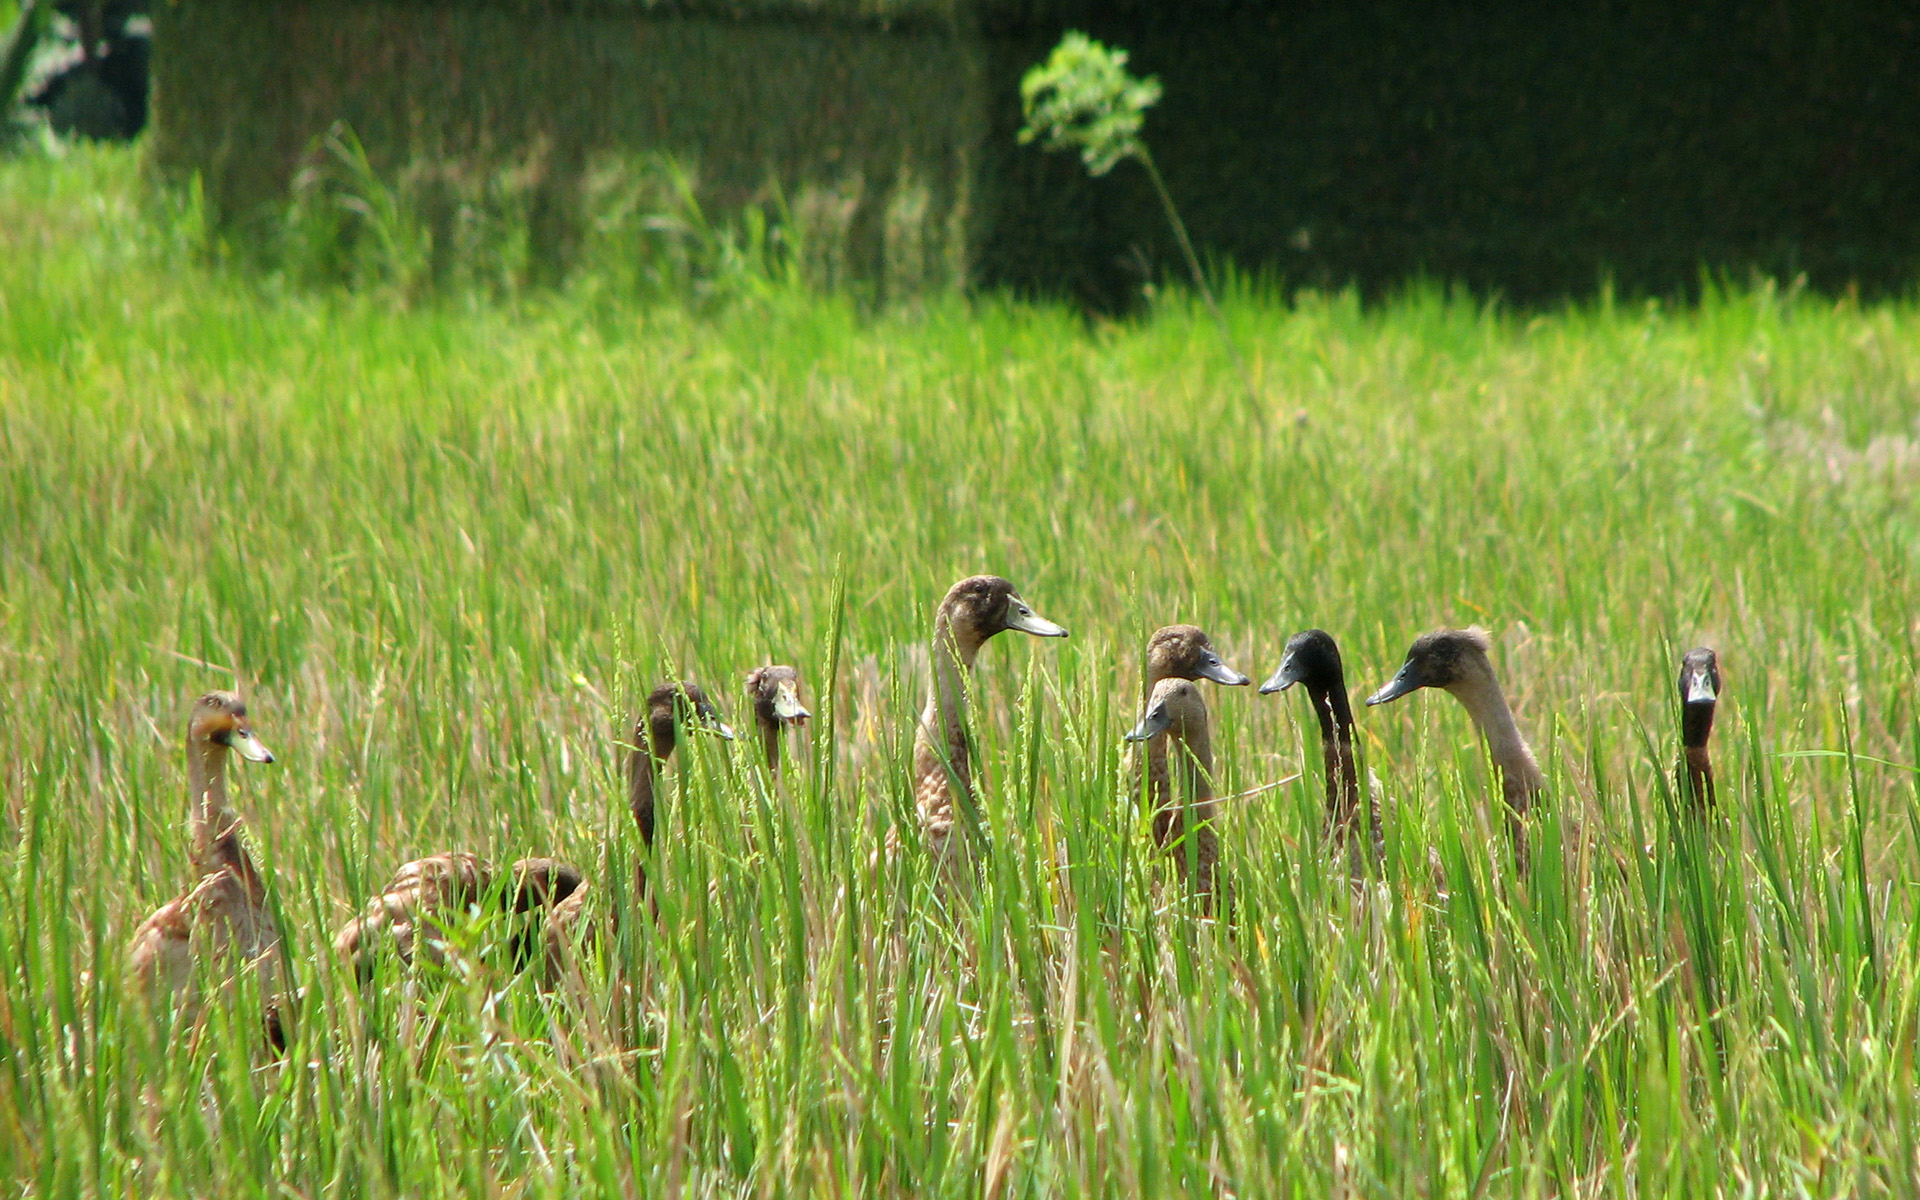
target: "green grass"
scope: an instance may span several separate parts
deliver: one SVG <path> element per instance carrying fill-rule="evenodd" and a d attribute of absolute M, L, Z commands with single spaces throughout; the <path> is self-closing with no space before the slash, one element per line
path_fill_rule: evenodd
<path fill-rule="evenodd" d="M 488 304 L 307 292 L 203 266 L 192 220 L 157 211 L 124 153 L 0 164 L 0 1172 L 28 1195 L 746 1195 L 1915 1195 L 1920 910 L 1920 307 L 1853 305 L 1763 286 L 1715 293 L 1696 310 L 1601 306 L 1526 318 L 1420 288 L 1376 310 L 1345 295 L 1227 296 L 1225 309 L 1273 415 L 1256 425 L 1209 321 L 1176 299 L 1144 323 L 1087 329 L 1066 312 L 983 301 L 873 321 L 836 302 L 778 295 L 700 319 L 590 291 Z M 1145 634 L 1177 618 L 1202 622 L 1235 666 L 1261 677 L 1290 633 L 1318 624 L 1341 638 L 1356 695 L 1385 682 L 1417 632 L 1479 621 L 1553 787 L 1530 884 L 1500 863 L 1480 747 L 1460 707 L 1434 692 L 1360 715 L 1363 751 L 1389 797 L 1386 879 L 1358 894 L 1319 846 L 1318 737 L 1304 699 L 1212 690 L 1223 793 L 1306 775 L 1231 806 L 1224 833 L 1239 910 L 1231 932 L 1180 912 L 1119 773 Z M 596 981 L 584 1003 L 553 1002 L 487 968 L 356 999 L 329 937 L 400 859 L 446 847 L 561 854 L 611 882 L 636 854 L 615 745 L 646 687 L 671 669 L 703 680 L 741 724 L 740 675 L 769 658 L 799 665 L 819 716 L 797 777 L 769 793 L 742 750 L 700 742 L 663 801 L 660 926 L 633 919 L 607 951 L 631 992 Z M 185 884 L 183 720 L 195 694 L 238 677 L 276 765 L 237 768 L 236 801 L 273 879 L 305 1001 L 286 1063 L 266 1062 L 248 1013 L 215 1008 L 206 1035 L 165 1046 L 128 996 L 122 949 L 135 922 Z M 906 808 L 904 763 L 931 605 L 956 576 L 999 571 L 1072 640 L 992 642 L 978 684 L 991 860 L 973 906 L 943 915 L 913 853 L 889 867 L 873 851 Z M 1678 653 L 1702 640 L 1719 647 L 1728 687 L 1716 736 L 1725 820 L 1700 838 L 1669 820 Z"/>

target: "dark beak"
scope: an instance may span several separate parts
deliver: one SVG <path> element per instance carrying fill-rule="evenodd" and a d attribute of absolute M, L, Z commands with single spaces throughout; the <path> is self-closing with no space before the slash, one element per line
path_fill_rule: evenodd
<path fill-rule="evenodd" d="M 1412 661 L 1407 661 L 1392 680 L 1369 697 L 1366 702 L 1369 707 L 1387 703 L 1427 685 L 1419 669 Z"/>
<path fill-rule="evenodd" d="M 1251 683 L 1250 678 L 1228 666 L 1215 655 L 1209 654 L 1199 667 L 1197 673 L 1201 677 L 1226 686 L 1242 686 Z"/>

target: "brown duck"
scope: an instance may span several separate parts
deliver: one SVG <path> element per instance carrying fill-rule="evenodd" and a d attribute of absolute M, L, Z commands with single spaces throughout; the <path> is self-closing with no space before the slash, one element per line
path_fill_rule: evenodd
<path fill-rule="evenodd" d="M 1040 637 L 1067 637 L 1068 630 L 1037 615 L 1005 578 L 979 574 L 954 583 L 936 610 L 931 650 L 932 679 L 927 700 L 916 729 L 913 759 L 916 806 L 926 847 L 943 874 L 948 876 L 970 860 L 967 829 L 956 831 L 956 823 L 977 827 L 971 750 L 966 723 L 968 679 L 982 645 L 1004 630 L 1016 630 Z"/>
<path fill-rule="evenodd" d="M 1516 863 L 1522 872 L 1527 871 L 1529 856 L 1526 820 L 1547 782 L 1516 722 L 1489 659 L 1490 639 L 1482 629 L 1471 628 L 1463 630 L 1441 630 L 1421 636 L 1413 643 L 1400 670 L 1391 681 L 1367 699 L 1368 706 L 1383 704 L 1421 688 L 1432 687 L 1448 691 L 1465 707 L 1485 739 L 1499 777 Z"/>
<path fill-rule="evenodd" d="M 190 863 L 198 882 L 147 917 L 134 933 L 128 950 L 131 973 L 155 999 L 184 999 L 184 1011 L 197 1012 L 199 1001 L 192 991 L 195 959 L 214 959 L 250 969 L 262 988 L 269 1037 L 277 1048 L 285 1048 L 284 972 L 280 932 L 266 901 L 265 886 L 243 840 L 241 819 L 229 805 L 225 775 L 230 755 L 236 753 L 249 762 L 270 763 L 275 759 L 255 735 L 242 699 L 235 693 L 215 690 L 200 698 L 191 711 L 186 738 L 189 790 Z"/>
<path fill-rule="evenodd" d="M 1679 679 L 1679 692 L 1682 708 L 1682 762 L 1675 779 L 1684 805 L 1691 812 L 1703 815 L 1716 807 L 1715 781 L 1708 743 L 1711 735 L 1721 683 L 1716 654 L 1712 649 L 1702 647 L 1690 651 L 1683 657 Z"/>
<path fill-rule="evenodd" d="M 1319 724 L 1326 778 L 1325 827 L 1337 845 L 1347 846 L 1359 821 L 1360 785 L 1354 746 L 1355 724 L 1349 701 L 1342 657 L 1336 640 L 1324 630 L 1311 629 L 1293 636 L 1285 647 L 1280 665 L 1259 689 L 1262 695 L 1283 692 L 1297 684 L 1302 685 L 1313 705 Z M 1384 840 L 1378 805 L 1370 796 L 1369 806 L 1375 862 L 1384 858 Z"/>
<path fill-rule="evenodd" d="M 1170 853 L 1181 876 L 1210 909 L 1216 893 L 1220 853 L 1212 777 L 1213 760 L 1208 709 L 1197 685 L 1188 679 L 1170 678 L 1156 683 L 1137 726 L 1126 735 L 1127 742 L 1146 743 L 1146 773 L 1150 798 L 1155 807 L 1153 822 L 1156 842 Z"/>
<path fill-rule="evenodd" d="M 781 771 L 783 735 L 787 729 L 803 726 L 812 714 L 801 702 L 799 673 L 793 666 L 770 665 L 754 669 L 746 677 L 745 684 L 771 777 L 777 779 Z"/>
<path fill-rule="evenodd" d="M 645 864 L 654 843 L 656 806 L 655 793 L 658 774 L 673 754 L 678 743 L 678 729 L 709 732 L 730 741 L 736 736 L 700 687 L 692 682 L 662 683 L 647 696 L 646 709 L 634 726 L 628 762 L 629 807 L 645 849 L 635 864 L 635 893 L 654 903 Z M 564 969 L 570 947 L 592 931 L 585 914 L 589 887 L 585 883 L 555 904 L 547 922 L 545 938 L 548 973 L 552 978 Z"/>

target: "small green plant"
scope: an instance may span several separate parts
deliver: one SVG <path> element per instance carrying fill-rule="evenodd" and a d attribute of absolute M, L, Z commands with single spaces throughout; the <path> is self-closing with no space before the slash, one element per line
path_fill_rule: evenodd
<path fill-rule="evenodd" d="M 1020 82 L 1025 123 L 1018 136 L 1022 145 L 1037 142 L 1046 150 L 1077 150 L 1090 176 L 1104 176 L 1125 159 L 1140 163 L 1161 202 L 1196 287 L 1219 328 L 1224 343 L 1257 414 L 1261 412 L 1257 393 L 1195 252 L 1185 224 L 1141 134 L 1147 110 L 1160 100 L 1163 90 L 1156 77 L 1137 78 L 1125 69 L 1130 55 L 1123 49 L 1111 48 L 1077 31 L 1067 31 L 1045 62 L 1028 69 Z"/>

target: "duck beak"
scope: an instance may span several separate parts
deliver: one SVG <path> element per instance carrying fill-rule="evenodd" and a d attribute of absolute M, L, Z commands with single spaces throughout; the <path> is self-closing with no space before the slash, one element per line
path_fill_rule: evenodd
<path fill-rule="evenodd" d="M 1265 695 L 1283 692 L 1300 681 L 1294 658 L 1288 655 L 1274 672 L 1259 688 L 1259 693 Z"/>
<path fill-rule="evenodd" d="M 773 714 L 780 721 L 805 721 L 811 717 L 811 712 L 800 704 L 796 687 L 790 683 L 783 683 L 777 689 L 773 705 Z"/>
<path fill-rule="evenodd" d="M 1387 703 L 1428 685 L 1417 666 L 1413 662 L 1407 661 L 1392 680 L 1369 697 L 1366 702 L 1369 707 Z"/>
<path fill-rule="evenodd" d="M 1692 672 L 1685 699 L 1685 704 L 1714 704 L 1717 700 L 1717 690 L 1709 672 L 1703 668 Z"/>
<path fill-rule="evenodd" d="M 271 763 L 275 761 L 274 755 L 254 735 L 250 730 L 235 729 L 228 735 L 227 744 L 245 760 L 257 763 Z"/>
<path fill-rule="evenodd" d="M 1043 618 L 1029 609 L 1015 607 L 1009 612 L 1007 622 L 1008 628 L 1016 630 L 1040 637 L 1055 637 L 1064 638 L 1070 636 L 1064 627 Z"/>
<path fill-rule="evenodd" d="M 1242 686 L 1251 683 L 1250 678 L 1225 664 L 1217 655 L 1209 654 L 1199 667 L 1197 673 L 1201 677 L 1226 686 Z"/>
<path fill-rule="evenodd" d="M 1165 732 L 1170 726 L 1170 717 L 1164 706 L 1154 706 L 1142 717 L 1136 727 L 1124 736 L 1124 740 L 1131 743 L 1147 741 Z"/>

